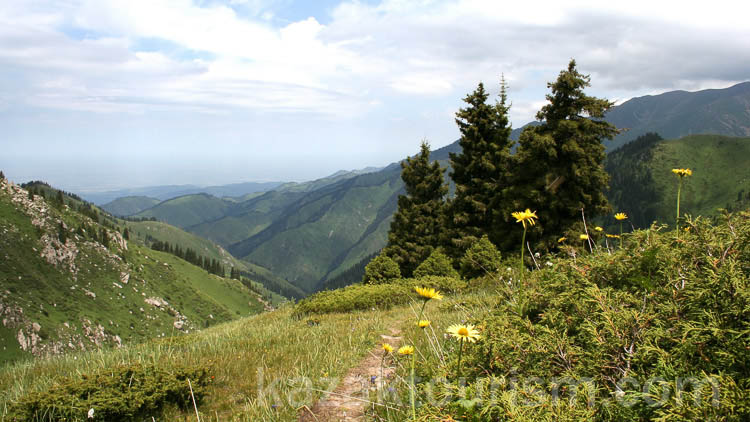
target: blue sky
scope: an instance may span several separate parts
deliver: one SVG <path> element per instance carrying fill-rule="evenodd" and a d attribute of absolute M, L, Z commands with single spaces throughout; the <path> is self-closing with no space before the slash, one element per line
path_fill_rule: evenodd
<path fill-rule="evenodd" d="M 481 81 L 496 94 L 501 72 L 510 84 L 511 118 L 516 128 L 531 120 L 543 103 L 546 86 L 572 57 L 592 79 L 591 93 L 616 100 L 680 89 L 722 88 L 750 79 L 750 29 L 745 22 L 750 10 L 738 2 L 632 2 L 610 5 L 605 2 L 507 2 L 476 0 L 293 1 L 289 0 L 9 0 L 0 3 L 0 168 L 14 182 L 41 179 L 75 192 L 164 184 L 210 185 L 258 180 L 308 180 L 341 170 L 386 165 L 416 152 L 423 137 L 436 148 L 454 141 L 459 136 L 453 118 L 463 99 Z"/>

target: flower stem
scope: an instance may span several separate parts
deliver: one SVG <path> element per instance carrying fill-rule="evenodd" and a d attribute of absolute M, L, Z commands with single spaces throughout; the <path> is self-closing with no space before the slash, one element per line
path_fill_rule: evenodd
<path fill-rule="evenodd" d="M 462 337 L 460 341 L 460 346 L 458 360 L 457 373 L 456 380 L 458 383 L 461 375 L 461 364 L 463 348 L 464 340 Z"/>
<path fill-rule="evenodd" d="M 676 234 L 678 241 L 679 239 L 679 228 L 680 206 L 680 200 L 682 183 L 683 177 L 681 176 L 679 181 L 677 197 L 677 205 L 676 226 Z"/>
<path fill-rule="evenodd" d="M 415 378 L 416 351 L 416 349 L 412 355 L 411 371 L 410 390 L 410 398 L 412 413 L 413 420 L 416 420 L 416 408 L 415 393 L 416 393 Z M 417 322 L 422 319 L 423 314 L 428 300 L 425 300 L 420 310 L 419 317 L 417 318 Z"/>
<path fill-rule="evenodd" d="M 622 250 L 623 244 L 623 239 L 622 241 L 623 231 L 623 224 L 621 220 L 620 223 L 620 247 Z"/>
<path fill-rule="evenodd" d="M 524 249 L 526 233 L 526 226 L 524 221 L 524 230 L 522 238 L 521 251 L 520 266 L 519 271 L 520 269 L 520 275 L 522 281 L 524 277 L 524 253 L 525 249 Z"/>
<path fill-rule="evenodd" d="M 411 370 L 411 393 L 410 397 L 412 412 L 412 419 L 416 422 L 416 415 L 415 392 L 415 369 L 416 351 L 411 355 L 413 356 Z"/>

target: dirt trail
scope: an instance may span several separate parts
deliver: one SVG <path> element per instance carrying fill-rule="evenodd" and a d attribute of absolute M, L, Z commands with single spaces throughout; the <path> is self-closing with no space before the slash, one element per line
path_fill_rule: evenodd
<path fill-rule="evenodd" d="M 352 368 L 346 375 L 335 390 L 322 398 L 311 409 L 303 408 L 299 418 L 299 422 L 326 422 L 343 421 L 348 422 L 363 421 L 364 414 L 370 390 L 375 388 L 391 377 L 395 371 L 395 367 L 387 366 L 383 368 L 383 379 L 380 379 L 380 371 L 383 352 L 382 347 L 379 343 L 360 363 L 357 367 Z M 398 335 L 401 330 L 393 329 L 390 336 L 381 335 L 382 342 L 387 343 L 397 349 L 401 339 Z M 372 376 L 375 376 L 377 381 L 373 382 Z"/>

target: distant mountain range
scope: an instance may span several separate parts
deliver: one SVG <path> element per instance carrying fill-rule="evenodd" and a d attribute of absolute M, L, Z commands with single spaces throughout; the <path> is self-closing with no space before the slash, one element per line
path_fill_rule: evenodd
<path fill-rule="evenodd" d="M 283 185 L 243 201 L 234 201 L 204 194 L 183 196 L 162 202 L 135 215 L 165 221 L 217 242 L 238 258 L 267 268 L 308 293 L 313 291 L 385 246 L 391 217 L 396 208 L 396 199 L 403 190 L 398 162 L 381 169 L 365 173 L 347 172 L 307 183 Z M 750 83 L 742 83 L 726 89 L 693 92 L 675 91 L 659 95 L 634 98 L 612 109 L 605 118 L 620 128 L 628 129 L 613 140 L 604 142 L 609 152 L 646 133 L 655 131 L 667 139 L 691 134 L 708 133 L 731 136 L 750 136 Z M 432 158 L 448 165 L 448 153 L 461 150 L 457 142 L 433 152 Z M 680 150 L 689 151 L 701 138 L 696 138 Z M 739 174 L 745 174 L 748 162 L 744 167 L 730 167 Z M 701 210 L 724 205 L 709 201 Z M 706 172 L 713 166 L 726 164 L 722 161 L 706 166 Z M 721 148 L 722 143 L 711 141 L 712 148 Z M 513 137 L 517 140 L 522 128 L 513 131 Z"/>
<path fill-rule="evenodd" d="M 82 193 L 79 194 L 82 198 L 97 205 L 103 205 L 113 201 L 119 198 L 130 197 L 145 197 L 161 201 L 185 195 L 200 193 L 204 193 L 219 197 L 240 197 L 244 195 L 260 192 L 264 192 L 281 186 L 284 182 L 247 182 L 217 186 L 200 187 L 193 185 L 169 185 L 117 190 L 104 192 Z"/>

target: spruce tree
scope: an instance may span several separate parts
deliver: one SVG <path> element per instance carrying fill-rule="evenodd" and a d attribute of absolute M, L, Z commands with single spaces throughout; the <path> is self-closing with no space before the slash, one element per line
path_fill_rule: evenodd
<path fill-rule="evenodd" d="M 0 180 L 4 180 L 5 178 L 5 177 L 4 173 L 0 170 Z"/>
<path fill-rule="evenodd" d="M 419 264 L 425 260 L 439 244 L 444 210 L 444 198 L 448 191 L 443 175 L 445 171 L 438 162 L 430 163 L 430 148 L 428 142 L 422 141 L 420 153 L 416 156 L 408 158 L 401 163 L 402 171 L 401 176 L 405 186 L 406 195 L 400 195 L 398 199 L 398 208 L 391 223 L 388 239 L 388 244 L 383 253 L 391 258 L 398 264 L 402 276 L 410 277 Z"/>
<path fill-rule="evenodd" d="M 574 225 L 581 222 L 581 208 L 585 211 L 587 219 L 608 212 L 609 206 L 603 191 L 607 188 L 608 176 L 603 167 L 605 151 L 602 141 L 617 135 L 617 129 L 611 124 L 603 120 L 605 113 L 614 105 L 610 101 L 586 95 L 583 90 L 590 85 L 590 76 L 577 72 L 575 60 L 571 60 L 566 70 L 561 71 L 556 81 L 547 85 L 551 92 L 545 96 L 549 102 L 536 115 L 541 125 L 526 127 L 521 136 L 517 155 L 519 162 L 518 178 L 514 186 L 515 208 L 519 210 L 529 208 L 537 212 L 540 220 L 531 233 L 549 247 L 555 245 L 555 239 Z"/>
<path fill-rule="evenodd" d="M 486 234 L 495 245 L 502 239 L 505 227 L 496 221 L 506 213 L 502 210 L 507 206 L 506 197 L 514 167 L 514 157 L 510 154 L 513 142 L 510 138 L 511 130 L 508 117 L 509 107 L 504 77 L 501 82 L 500 101 L 493 104 L 486 103 L 489 96 L 481 82 L 475 91 L 463 100 L 469 105 L 456 113 L 456 122 L 461 133 L 459 143 L 462 149 L 460 154 L 451 153 L 450 158 L 452 169 L 451 177 L 456 186 L 455 198 L 449 203 L 446 223 L 447 229 L 444 244 L 448 253 L 454 258 L 460 258 L 465 250 Z"/>

